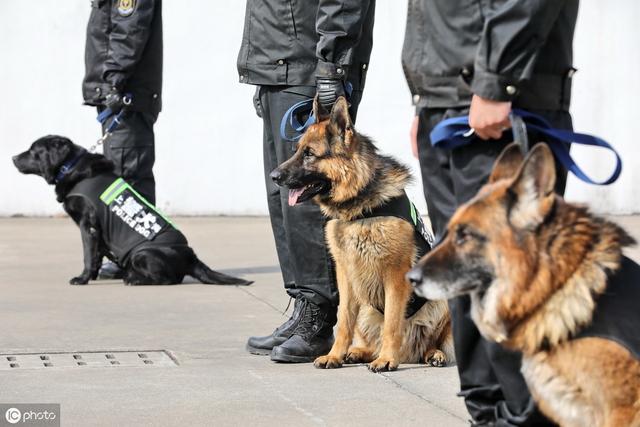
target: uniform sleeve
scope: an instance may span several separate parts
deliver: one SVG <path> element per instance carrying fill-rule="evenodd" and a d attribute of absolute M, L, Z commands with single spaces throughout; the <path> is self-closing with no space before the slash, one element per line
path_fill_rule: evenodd
<path fill-rule="evenodd" d="M 548 36 L 565 4 L 565 0 L 510 0 L 486 20 L 475 60 L 474 75 L 471 85 L 472 92 L 484 98 L 499 101 L 510 101 L 517 95 L 519 83 L 531 78 L 540 48 L 544 45 Z"/>
<path fill-rule="evenodd" d="M 331 78 L 344 78 L 348 73 L 348 68 L 352 64 L 354 51 L 360 40 L 369 8 L 374 0 L 320 0 L 316 20 L 316 30 L 319 36 L 319 40 L 316 49 L 316 55 L 318 59 L 318 65 L 316 71 L 316 76 Z"/>
<path fill-rule="evenodd" d="M 122 90 L 128 77 L 132 74 L 141 57 L 149 37 L 155 8 L 157 4 L 157 0 L 132 0 L 128 2 L 121 0 L 114 0 L 111 7 L 111 20 L 112 28 L 109 38 L 108 51 L 104 71 L 104 79 L 117 89 Z M 125 6 L 132 5 L 132 9 Z"/>

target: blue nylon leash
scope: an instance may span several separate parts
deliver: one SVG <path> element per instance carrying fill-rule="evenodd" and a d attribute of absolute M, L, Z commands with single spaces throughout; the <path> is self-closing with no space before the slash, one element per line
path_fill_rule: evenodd
<path fill-rule="evenodd" d="M 298 102 L 291 106 L 284 114 L 280 126 L 280 135 L 283 140 L 294 142 L 298 141 L 302 136 L 308 127 L 317 122 L 312 112 L 313 108 L 313 98 L 309 98 Z M 353 85 L 349 82 L 345 82 L 345 91 L 348 97 L 350 96 L 353 90 Z M 300 115 L 308 115 L 308 117 L 304 123 L 300 123 L 297 117 Z M 287 128 L 288 126 L 295 135 L 289 137 Z"/>
<path fill-rule="evenodd" d="M 523 110 L 513 109 L 512 114 L 522 119 L 526 125 L 526 129 L 535 131 L 550 139 L 546 141 L 557 159 L 564 167 L 584 182 L 597 185 L 609 185 L 617 180 L 622 170 L 622 161 L 616 150 L 606 141 L 596 136 L 553 128 L 547 120 L 540 116 Z M 572 158 L 566 145 L 572 143 L 609 149 L 616 156 L 616 164 L 615 169 L 611 176 L 603 181 L 595 181 L 583 172 Z M 468 115 L 444 120 L 436 125 L 430 134 L 432 146 L 450 150 L 476 141 L 477 137 L 472 132 L 468 122 Z M 517 135 L 513 136 L 518 140 Z"/>
<path fill-rule="evenodd" d="M 132 94 L 126 93 L 123 98 L 124 107 L 118 112 L 105 130 L 104 134 L 89 148 L 89 152 L 93 153 L 99 145 L 103 144 L 112 134 L 115 129 L 123 122 L 123 118 L 128 106 L 132 105 Z M 110 108 L 106 108 L 101 112 L 99 113 L 96 119 L 100 124 L 104 124 L 110 117 L 114 116 L 114 111 Z"/>

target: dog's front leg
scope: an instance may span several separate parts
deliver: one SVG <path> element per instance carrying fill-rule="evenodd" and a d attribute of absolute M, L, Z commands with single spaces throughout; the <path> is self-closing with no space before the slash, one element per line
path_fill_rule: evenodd
<path fill-rule="evenodd" d="M 95 280 L 99 271 L 101 259 L 101 254 L 99 248 L 99 234 L 96 228 L 86 220 L 84 220 L 79 223 L 83 247 L 84 268 L 81 274 L 71 279 L 69 283 L 72 285 L 82 285 L 87 284 L 90 279 Z"/>
<path fill-rule="evenodd" d="M 359 310 L 359 305 L 353 295 L 352 289 L 345 271 L 344 267 L 336 261 L 336 275 L 339 294 L 339 300 L 336 339 L 328 355 L 318 357 L 314 362 L 315 368 L 324 368 L 328 369 L 341 367 L 344 361 L 347 351 L 353 340 L 354 331 Z"/>
<path fill-rule="evenodd" d="M 403 338 L 403 334 L 405 323 L 405 314 L 407 305 L 411 292 L 411 286 L 405 278 L 406 269 L 394 269 L 387 272 L 384 278 L 385 303 L 384 312 L 384 322 L 382 334 L 382 344 L 379 356 L 369 364 L 369 370 L 376 372 L 396 370 L 400 362 L 399 357 Z"/>

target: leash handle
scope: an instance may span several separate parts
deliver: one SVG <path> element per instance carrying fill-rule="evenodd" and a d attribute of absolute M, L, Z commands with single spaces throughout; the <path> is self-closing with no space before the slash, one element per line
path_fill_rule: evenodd
<path fill-rule="evenodd" d="M 545 118 L 524 110 L 514 109 L 511 114 L 521 118 L 525 128 L 525 132 L 533 130 L 549 138 L 546 142 L 559 162 L 568 170 L 581 180 L 587 183 L 597 185 L 607 185 L 616 181 L 620 176 L 622 169 L 622 161 L 616 150 L 606 141 L 596 136 L 553 128 Z M 616 159 L 616 165 L 612 174 L 606 179 L 602 181 L 597 181 L 588 176 L 577 164 L 570 154 L 569 149 L 570 144 L 577 144 L 604 148 L 612 152 Z M 468 122 L 468 116 L 461 116 L 444 120 L 436 125 L 430 134 L 431 144 L 436 147 L 450 150 L 473 142 L 475 138 Z M 513 128 L 514 138 L 518 142 L 523 141 L 522 136 L 517 134 L 520 130 Z M 520 136 L 520 140 L 516 139 Z"/>
<path fill-rule="evenodd" d="M 302 136 L 308 127 L 317 122 L 313 114 L 313 98 L 309 98 L 298 102 L 291 106 L 285 113 L 282 118 L 280 125 L 280 135 L 283 140 L 293 142 L 297 142 Z M 348 97 L 350 97 L 353 91 L 353 85 L 349 82 L 345 82 L 345 91 Z M 308 114 L 308 118 L 304 123 L 300 123 L 297 116 L 301 114 Z M 288 136 L 288 127 L 295 133 L 293 136 Z"/>
<path fill-rule="evenodd" d="M 127 92 L 122 99 L 124 106 L 113 119 L 106 129 L 103 135 L 89 148 L 89 152 L 93 153 L 96 151 L 97 147 L 103 144 L 109 139 L 115 130 L 123 121 L 124 115 L 128 107 L 130 107 L 133 101 L 133 95 Z M 96 119 L 100 124 L 104 124 L 108 119 L 114 115 L 112 108 L 106 108 L 101 112 L 99 113 Z"/>

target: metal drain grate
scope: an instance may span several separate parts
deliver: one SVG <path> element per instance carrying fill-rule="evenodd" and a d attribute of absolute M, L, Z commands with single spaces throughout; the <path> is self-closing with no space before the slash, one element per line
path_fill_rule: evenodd
<path fill-rule="evenodd" d="M 44 353 L 4 354 L 0 354 L 0 370 L 37 369 L 70 368 L 105 367 L 170 367 L 177 366 L 176 362 L 165 350 L 154 350 L 152 351 L 123 351 L 101 352 L 66 352 Z"/>

